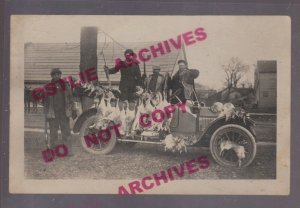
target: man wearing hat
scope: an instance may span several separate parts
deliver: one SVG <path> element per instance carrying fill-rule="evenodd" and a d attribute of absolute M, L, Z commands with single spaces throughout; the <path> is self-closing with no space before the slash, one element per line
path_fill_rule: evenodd
<path fill-rule="evenodd" d="M 44 111 L 46 115 L 47 120 L 49 121 L 50 133 L 50 147 L 53 148 L 57 145 L 58 141 L 58 129 L 60 128 L 62 135 L 62 142 L 67 146 L 69 151 L 69 155 L 71 155 L 71 143 L 70 139 L 71 134 L 70 130 L 69 119 L 71 116 L 74 120 L 77 116 L 76 113 L 76 109 L 73 96 L 72 91 L 68 83 L 61 78 L 62 73 L 59 68 L 53 68 L 50 74 L 52 78 L 48 86 L 56 87 L 56 93 L 52 96 L 47 96 L 44 101 L 45 105 Z"/>
<path fill-rule="evenodd" d="M 129 107 L 132 111 L 133 110 L 135 105 L 135 99 L 136 87 L 142 85 L 142 81 L 141 72 L 138 63 L 135 59 L 135 55 L 133 51 L 134 50 L 128 49 L 124 52 L 125 60 L 126 61 L 121 61 L 119 58 L 116 62 L 116 63 L 115 67 L 109 69 L 106 65 L 105 67 L 105 71 L 110 74 L 114 74 L 120 71 L 121 75 L 119 87 L 120 93 L 121 91 L 120 97 L 119 108 L 123 110 L 123 104 L 126 99 L 129 103 Z"/>
<path fill-rule="evenodd" d="M 153 65 L 155 66 L 152 67 L 153 71 L 153 74 L 149 75 L 149 76 L 146 81 L 146 90 L 149 92 L 159 92 L 163 93 L 164 89 L 164 77 L 161 73 L 160 75 L 160 66 Z"/>
<path fill-rule="evenodd" d="M 172 78 L 169 84 L 170 84 L 170 89 L 172 90 L 171 103 L 175 103 L 179 102 L 175 95 L 182 101 L 185 100 L 191 100 L 195 99 L 194 90 L 194 79 L 196 79 L 199 75 L 199 70 L 195 69 L 189 69 L 188 66 L 187 62 L 184 60 L 179 60 L 178 63 L 179 69 Z"/>

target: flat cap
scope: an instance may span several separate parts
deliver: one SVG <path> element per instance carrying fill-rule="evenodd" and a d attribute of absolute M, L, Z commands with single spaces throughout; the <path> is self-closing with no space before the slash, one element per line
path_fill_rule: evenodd
<path fill-rule="evenodd" d="M 61 70 L 58 68 L 52 68 L 50 75 L 52 75 L 57 73 L 62 74 Z"/>
<path fill-rule="evenodd" d="M 153 65 L 152 68 L 154 70 L 160 70 L 161 69 L 160 66 L 156 65 Z"/>

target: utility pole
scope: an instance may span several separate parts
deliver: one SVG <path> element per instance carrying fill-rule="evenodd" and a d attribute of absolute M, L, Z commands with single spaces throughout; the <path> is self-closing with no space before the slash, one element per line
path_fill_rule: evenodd
<path fill-rule="evenodd" d="M 98 75 L 97 68 L 97 41 L 98 31 L 97 27 L 83 27 L 81 28 L 80 47 L 80 72 L 84 72 L 86 69 L 95 68 Z M 93 104 L 93 99 L 86 97 L 82 96 L 81 98 L 82 108 L 83 112 L 90 108 Z"/>

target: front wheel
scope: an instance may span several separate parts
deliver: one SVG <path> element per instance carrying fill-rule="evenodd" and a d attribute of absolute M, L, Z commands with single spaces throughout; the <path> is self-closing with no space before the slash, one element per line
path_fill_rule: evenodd
<path fill-rule="evenodd" d="M 210 150 L 213 157 L 218 164 L 225 166 L 232 166 L 245 167 L 251 164 L 251 163 L 255 157 L 256 153 L 256 144 L 255 139 L 251 132 L 245 128 L 239 125 L 233 124 L 228 124 L 219 128 L 214 132 L 210 141 Z"/>
<path fill-rule="evenodd" d="M 83 148 L 87 151 L 94 154 L 107 154 L 111 152 L 114 148 L 116 146 L 117 140 L 117 136 L 116 136 L 114 131 L 109 131 L 111 132 L 111 136 L 109 140 L 108 141 L 104 141 L 100 140 L 97 136 L 99 132 L 102 129 L 109 128 L 115 124 L 111 121 L 101 121 L 102 118 L 97 115 L 95 115 L 90 117 L 85 121 L 80 129 L 80 138 Z M 96 125 L 97 127 L 100 121 L 104 124 L 100 128 L 96 128 Z M 90 139 L 88 139 L 88 140 L 84 137 L 88 135 Z"/>

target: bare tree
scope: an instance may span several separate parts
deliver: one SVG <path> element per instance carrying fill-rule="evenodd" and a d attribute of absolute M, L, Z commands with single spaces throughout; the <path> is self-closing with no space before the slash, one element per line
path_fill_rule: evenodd
<path fill-rule="evenodd" d="M 241 60 L 237 57 L 232 57 L 227 65 L 222 65 L 222 67 L 226 75 L 226 82 L 227 87 L 229 90 L 233 87 L 237 87 L 238 84 L 240 80 L 249 69 L 249 65 L 247 65 L 243 64 Z"/>

